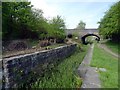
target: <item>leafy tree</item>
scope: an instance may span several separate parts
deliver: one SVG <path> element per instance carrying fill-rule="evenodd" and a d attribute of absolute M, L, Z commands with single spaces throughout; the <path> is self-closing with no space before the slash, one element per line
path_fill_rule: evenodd
<path fill-rule="evenodd" d="M 3 39 L 14 38 L 23 37 L 18 35 L 23 35 L 19 33 L 22 33 L 28 31 L 23 29 L 27 29 L 27 26 L 28 18 L 32 5 L 31 7 L 30 2 L 2 2 L 2 22 L 3 20 L 2 24 L 3 30 L 2 29 L 3 33 Z"/>
<path fill-rule="evenodd" d="M 33 8 L 32 10 L 32 14 L 31 19 L 33 21 L 29 22 L 29 26 L 32 30 L 33 31 L 37 32 L 39 40 L 40 39 L 45 39 L 43 38 L 47 37 L 48 28 L 49 26 L 46 19 L 43 17 L 43 11 L 42 10 Z"/>
<path fill-rule="evenodd" d="M 40 9 L 31 8 L 33 7 L 30 2 L 3 2 L 2 5 L 2 12 L 3 10 L 2 17 L 3 17 L 2 20 L 3 21 L 2 26 L 3 36 L 3 40 L 18 39 L 25 39 L 29 38 L 34 39 L 46 39 L 50 37 L 53 37 L 59 39 L 64 39 L 65 37 L 65 31 L 64 33 L 65 25 L 64 20 L 59 16 L 51 18 L 53 19 L 51 20 L 47 20 L 47 19 L 43 17 L 43 11 Z"/>
<path fill-rule="evenodd" d="M 86 24 L 81 20 L 77 26 L 76 29 L 80 30 L 84 30 L 86 25 Z"/>
<path fill-rule="evenodd" d="M 66 27 L 65 28 L 65 23 L 63 19 L 59 16 L 58 16 L 56 17 L 55 17 L 51 20 L 49 22 L 51 26 L 51 27 L 53 30 L 52 29 L 52 34 L 53 34 L 55 38 L 65 38 L 65 32 L 64 31 Z"/>
<path fill-rule="evenodd" d="M 57 17 L 53 17 L 53 18 L 50 22 L 53 26 L 55 29 L 64 30 L 65 28 L 65 23 L 63 19 L 61 18 L 62 17 L 57 15 Z"/>
<path fill-rule="evenodd" d="M 120 33 L 120 25 L 118 24 L 120 20 L 120 9 L 119 11 L 120 6 L 120 2 L 118 2 L 116 3 L 110 7 L 110 9 L 106 12 L 104 16 L 99 23 L 100 24 L 99 27 L 100 34 L 104 36 L 102 37 L 108 37 L 112 39 L 114 41 L 118 41 Z"/>

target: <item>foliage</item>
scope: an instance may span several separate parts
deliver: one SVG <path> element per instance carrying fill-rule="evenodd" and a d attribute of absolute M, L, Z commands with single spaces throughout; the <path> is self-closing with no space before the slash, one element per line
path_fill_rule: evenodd
<path fill-rule="evenodd" d="M 77 26 L 76 29 L 80 30 L 84 30 L 86 25 L 84 21 L 83 23 L 82 19 Z"/>
<path fill-rule="evenodd" d="M 65 28 L 65 24 L 63 19 L 60 18 L 62 17 L 57 15 L 57 17 L 52 17 L 54 18 L 50 21 L 51 25 L 54 25 L 52 26 L 56 29 L 64 30 Z"/>
<path fill-rule="evenodd" d="M 104 36 L 102 37 L 108 37 L 114 40 L 118 40 L 120 33 L 120 25 L 118 24 L 120 20 L 120 11 L 119 10 L 120 6 L 120 2 L 118 2 L 116 3 L 110 7 L 110 9 L 106 12 L 104 16 L 99 23 L 100 24 L 99 27 L 100 34 Z"/>
<path fill-rule="evenodd" d="M 18 35 L 18 37 L 22 37 L 21 35 L 25 34 L 26 37 L 28 36 L 26 33 L 27 33 L 28 30 L 26 26 L 27 26 L 26 22 L 28 22 L 28 19 L 27 18 L 29 15 L 30 10 L 32 6 L 28 6 L 30 5 L 30 2 L 23 2 L 25 3 L 21 2 L 17 3 L 18 2 L 13 2 L 7 3 L 9 2 L 3 2 L 2 5 L 2 20 L 3 18 L 2 22 L 3 20 L 2 24 L 3 34 L 3 39 L 10 38 L 15 38 L 13 37 L 17 38 Z M 21 34 L 22 33 L 24 34 Z"/>
<path fill-rule="evenodd" d="M 67 27 L 65 27 L 65 23 L 64 20 L 60 17 L 62 16 L 60 16 L 56 15 L 58 16 L 51 18 L 53 19 L 49 21 L 50 25 L 52 29 L 51 31 L 51 35 L 55 38 L 60 39 L 64 39 L 65 37 L 64 29 Z"/>
<path fill-rule="evenodd" d="M 3 36 L 3 40 L 18 39 L 25 39 L 29 38 L 34 39 L 46 39 L 50 37 L 51 37 L 59 39 L 64 39 L 65 37 L 64 28 L 65 30 L 65 25 L 64 20 L 59 16 L 55 17 L 54 16 L 52 20 L 47 20 L 47 19 L 43 17 L 43 11 L 39 9 L 31 8 L 33 7 L 30 2 L 2 2 L 2 17 Z"/>

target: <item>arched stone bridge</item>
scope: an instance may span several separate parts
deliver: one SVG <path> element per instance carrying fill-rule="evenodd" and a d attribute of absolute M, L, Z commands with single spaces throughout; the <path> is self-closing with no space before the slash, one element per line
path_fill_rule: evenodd
<path fill-rule="evenodd" d="M 85 42 L 85 38 L 88 36 L 96 36 L 98 41 L 100 41 L 99 30 L 95 29 L 86 29 L 82 30 L 74 29 L 67 29 L 65 30 L 66 34 L 66 35 L 71 34 L 78 34 L 79 35 L 79 39 L 81 39 L 83 43 L 84 44 L 88 44 Z"/>

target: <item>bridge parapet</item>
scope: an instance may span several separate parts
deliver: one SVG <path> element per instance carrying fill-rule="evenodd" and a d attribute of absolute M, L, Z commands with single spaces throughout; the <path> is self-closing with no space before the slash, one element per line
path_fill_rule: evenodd
<path fill-rule="evenodd" d="M 88 34 L 97 34 L 98 35 L 99 34 L 99 30 L 95 29 L 87 29 L 83 30 L 73 29 L 66 29 L 65 32 L 67 35 L 70 34 L 79 33 L 80 37 L 82 34 L 82 36 Z"/>

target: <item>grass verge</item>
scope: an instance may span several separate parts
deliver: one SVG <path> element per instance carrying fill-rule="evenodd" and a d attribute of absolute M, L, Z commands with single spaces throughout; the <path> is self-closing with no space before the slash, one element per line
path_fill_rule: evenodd
<path fill-rule="evenodd" d="M 80 52 L 82 51 L 77 51 L 72 55 L 64 60 L 62 62 L 57 65 L 59 66 L 54 67 L 54 70 L 53 68 L 51 73 L 47 73 L 47 71 L 44 76 L 44 77 L 38 79 L 37 82 L 35 82 L 32 86 L 32 88 L 79 88 L 81 86 L 82 82 L 81 78 L 79 78 L 79 77 L 76 73 L 76 71 L 78 67 L 82 61 L 85 55 L 86 55 L 87 49 L 89 47 L 85 46 L 84 47 L 84 51 Z"/>
<path fill-rule="evenodd" d="M 118 88 L 118 59 L 112 56 L 108 53 L 103 50 L 104 49 L 100 49 L 96 44 L 95 46 L 93 54 L 93 57 L 91 62 L 91 66 L 99 68 L 104 68 L 108 71 L 105 72 L 99 71 L 100 76 L 101 84 L 103 88 Z"/>
<path fill-rule="evenodd" d="M 120 43 L 116 43 L 111 41 L 107 41 L 105 44 L 109 47 L 107 48 L 110 48 L 113 52 L 118 53 L 120 54 L 120 52 L 117 50 L 120 50 Z"/>

